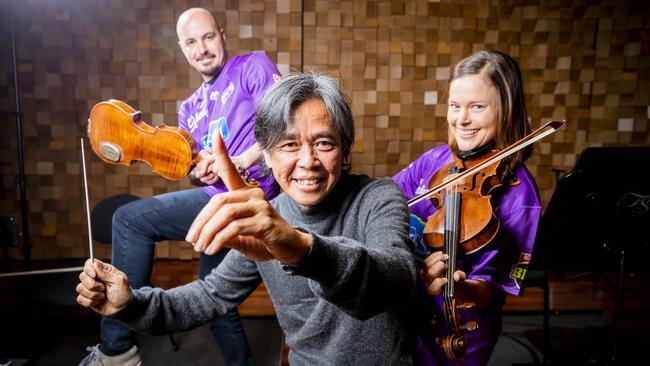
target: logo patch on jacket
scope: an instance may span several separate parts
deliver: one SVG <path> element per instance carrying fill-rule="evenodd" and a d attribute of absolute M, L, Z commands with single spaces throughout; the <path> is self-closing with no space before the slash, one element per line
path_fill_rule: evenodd
<path fill-rule="evenodd" d="M 527 273 L 531 258 L 532 257 L 530 253 L 520 253 L 519 259 L 518 263 L 513 265 L 510 272 L 509 277 L 514 279 L 516 283 L 517 287 L 521 288 L 523 285 L 527 275 Z"/>
<path fill-rule="evenodd" d="M 224 141 L 228 140 L 229 135 L 229 131 L 227 123 L 226 118 L 222 116 L 217 119 L 210 122 L 209 127 L 208 134 L 204 135 L 201 142 L 204 147 L 212 147 L 212 137 L 215 132 L 219 132 L 221 135 Z"/>

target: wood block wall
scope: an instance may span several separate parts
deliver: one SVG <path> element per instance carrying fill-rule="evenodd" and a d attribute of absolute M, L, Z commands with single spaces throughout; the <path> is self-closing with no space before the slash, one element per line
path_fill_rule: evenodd
<path fill-rule="evenodd" d="M 534 128 L 551 119 L 567 119 L 567 128 L 538 143 L 527 164 L 537 180 L 545 205 L 552 194 L 556 175 L 552 169 L 569 170 L 584 147 L 614 145 L 649 145 L 650 93 L 650 6 L 644 2 L 603 0 L 577 1 L 332 1 L 321 0 L 237 1 L 66 0 L 62 1 L 27 0 L 14 2 L 15 33 L 21 97 L 32 257 L 36 259 L 77 258 L 88 256 L 79 142 L 86 132 L 88 112 L 96 102 L 110 98 L 122 99 L 142 111 L 145 122 L 176 125 L 176 106 L 200 84 L 200 77 L 188 66 L 176 43 L 175 20 L 188 7 L 201 6 L 212 10 L 226 29 L 228 50 L 233 54 L 263 49 L 285 75 L 292 70 L 324 71 L 340 77 L 352 99 L 358 137 L 353 152 L 353 171 L 378 176 L 394 174 L 428 149 L 446 141 L 446 87 L 451 67 L 465 56 L 482 49 L 493 48 L 512 54 L 522 68 L 531 122 Z M 20 217 L 19 195 L 15 185 L 18 163 L 13 86 L 9 1 L 3 1 L 0 14 L 0 110 L 4 127 L 0 130 L 0 167 L 2 171 L 0 214 Z M 152 173 L 146 165 L 114 166 L 102 162 L 87 149 L 91 205 L 112 194 L 131 193 L 142 197 L 191 187 L 186 181 L 170 182 Z M 160 258 L 188 259 L 196 256 L 187 244 L 168 242 L 158 245 L 156 253 Z M 110 257 L 109 246 L 96 245 L 97 257 Z M 22 250 L 12 249 L 9 256 L 20 258 Z"/>

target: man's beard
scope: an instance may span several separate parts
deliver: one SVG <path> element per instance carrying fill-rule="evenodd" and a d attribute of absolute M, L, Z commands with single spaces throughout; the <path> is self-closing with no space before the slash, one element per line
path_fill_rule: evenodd
<path fill-rule="evenodd" d="M 203 69 L 199 70 L 199 72 L 203 75 L 208 77 L 213 78 L 219 75 L 221 71 L 222 67 L 218 65 L 213 66 Z"/>

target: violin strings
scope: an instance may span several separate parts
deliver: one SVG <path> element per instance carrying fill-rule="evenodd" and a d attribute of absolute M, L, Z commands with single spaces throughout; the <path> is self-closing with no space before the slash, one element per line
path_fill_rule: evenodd
<path fill-rule="evenodd" d="M 81 148 L 82 162 L 84 183 L 86 210 L 88 230 L 89 242 L 89 251 L 91 262 L 94 261 L 93 245 L 92 238 L 91 220 L 90 216 L 89 203 L 89 199 L 87 179 L 85 159 L 84 146 L 84 140 L 85 139 L 81 138 Z"/>
<path fill-rule="evenodd" d="M 456 266 L 457 249 L 459 233 L 459 221 L 460 217 L 459 212 L 460 209 L 459 204 L 461 197 L 457 192 L 459 184 L 455 181 L 451 186 L 444 189 L 445 210 L 444 213 L 444 251 L 449 255 L 445 277 L 447 280 L 447 285 L 443 290 L 445 297 L 453 297 L 455 292 L 455 288 L 453 280 L 453 276 Z"/>
<path fill-rule="evenodd" d="M 446 188 L 443 192 L 444 202 L 444 213 L 443 221 L 444 219 L 443 232 L 444 233 L 443 240 L 443 253 L 449 254 L 449 218 L 450 211 L 449 204 L 449 198 L 448 193 Z M 447 304 L 449 300 L 449 283 L 443 287 L 443 301 Z M 446 279 L 448 280 L 448 267 L 444 273 Z"/>
<path fill-rule="evenodd" d="M 451 244 L 449 249 L 450 253 L 449 274 L 448 274 L 451 291 L 451 296 L 455 296 L 455 285 L 453 277 L 455 271 L 456 265 L 456 259 L 458 239 L 458 231 L 459 225 L 458 221 L 460 216 L 459 211 L 460 207 L 458 205 L 459 201 L 458 197 L 459 195 L 457 191 L 458 187 L 458 183 L 457 180 L 454 184 L 451 195 L 452 195 L 453 213 L 451 225 L 452 227 L 451 233 L 452 237 L 450 243 Z"/>

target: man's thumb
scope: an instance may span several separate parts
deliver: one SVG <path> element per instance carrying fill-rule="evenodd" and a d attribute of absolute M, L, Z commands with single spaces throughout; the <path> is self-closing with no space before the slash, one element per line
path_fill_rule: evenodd
<path fill-rule="evenodd" d="M 220 178 L 225 184 L 229 191 L 236 190 L 247 187 L 229 156 L 227 149 L 224 143 L 220 131 L 215 131 L 212 136 L 213 153 L 215 157 L 215 164 Z"/>
<path fill-rule="evenodd" d="M 110 281 L 111 279 L 110 273 L 111 275 L 110 265 L 106 264 L 99 260 L 95 259 L 93 265 L 93 267 L 95 271 L 95 279 L 103 282 Z"/>

